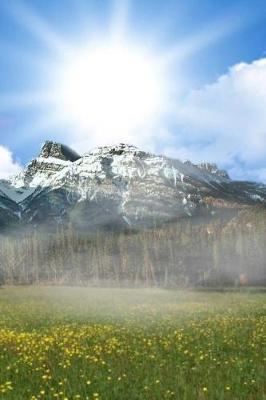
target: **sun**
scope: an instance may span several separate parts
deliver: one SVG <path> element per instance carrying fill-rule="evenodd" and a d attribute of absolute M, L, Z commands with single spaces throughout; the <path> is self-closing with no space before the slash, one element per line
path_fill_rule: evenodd
<path fill-rule="evenodd" d="M 82 129 L 92 130 L 99 133 L 109 131 L 112 135 L 114 131 L 128 133 L 153 120 L 161 110 L 163 98 L 163 77 L 157 60 L 139 49 L 132 46 L 108 44 L 110 45 L 98 45 L 74 52 L 63 64 L 58 71 L 56 82 L 57 109 L 59 113 L 70 120 Z"/>

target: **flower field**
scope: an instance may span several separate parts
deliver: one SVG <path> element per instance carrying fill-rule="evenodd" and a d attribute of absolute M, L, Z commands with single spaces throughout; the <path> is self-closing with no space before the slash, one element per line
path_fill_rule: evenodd
<path fill-rule="evenodd" d="M 0 289 L 0 399 L 11 400 L 63 399 L 118 400 L 209 399 L 213 400 L 240 399 L 266 400 L 266 294 L 247 292 L 217 293 L 213 292 L 171 291 L 155 289 L 116 289 L 37 287 L 16 287 Z"/>

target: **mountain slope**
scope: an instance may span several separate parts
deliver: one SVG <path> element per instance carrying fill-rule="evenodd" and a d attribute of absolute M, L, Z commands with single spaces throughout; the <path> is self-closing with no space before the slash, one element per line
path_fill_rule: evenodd
<path fill-rule="evenodd" d="M 53 229 L 59 224 L 71 222 L 76 228 L 88 230 L 129 227 L 133 228 L 146 227 L 180 218 L 204 215 L 210 217 L 221 211 L 266 203 L 266 186 L 249 182 L 232 181 L 225 171 L 219 170 L 216 165 L 207 163 L 198 165 L 144 152 L 133 146 L 122 144 L 97 148 L 81 157 L 66 146 L 49 141 L 44 144 L 38 157 L 29 163 L 24 172 L 9 181 L 2 182 L 1 187 L 5 202 L 9 201 L 9 209 L 16 219 L 19 214 L 21 226 L 48 226 Z M 4 210 L 0 202 L 0 210 Z"/>
<path fill-rule="evenodd" d="M 19 205 L 10 198 L 10 197 L 6 195 L 5 190 L 6 185 L 4 181 L 0 181 L 0 228 L 7 228 L 13 225 L 19 221 L 20 215 L 20 209 Z"/>

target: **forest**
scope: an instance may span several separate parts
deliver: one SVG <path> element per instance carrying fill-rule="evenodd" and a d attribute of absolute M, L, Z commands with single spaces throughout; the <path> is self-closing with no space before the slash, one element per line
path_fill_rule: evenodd
<path fill-rule="evenodd" d="M 213 287 L 248 285 L 266 285 L 266 210 L 262 208 L 247 208 L 239 211 L 230 219 L 221 217 L 206 221 L 185 219 L 154 228 L 139 231 L 99 232 L 92 234 L 75 230 L 71 224 L 49 233 L 36 230 L 27 233 L 7 234 L 0 236 L 0 284 L 19 285 L 41 284 L 95 286 L 139 286 L 184 287 L 206 286 Z"/>

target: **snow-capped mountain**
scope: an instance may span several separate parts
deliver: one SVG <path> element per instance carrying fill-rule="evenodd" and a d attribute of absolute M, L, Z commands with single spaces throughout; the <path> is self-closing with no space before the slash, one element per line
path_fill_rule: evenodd
<path fill-rule="evenodd" d="M 81 156 L 66 146 L 48 140 L 43 146 L 38 157 L 30 162 L 24 171 L 12 179 L 0 181 L 0 227 L 16 222 L 21 226 L 46 226 L 51 227 L 70 222 L 78 228 L 91 230 L 112 227 L 126 227 L 135 228 L 169 221 L 184 217 L 192 217 L 198 215 L 212 215 L 220 209 L 236 208 L 254 204 L 266 204 L 266 186 L 249 182 L 232 181 L 226 172 L 218 169 L 215 164 L 205 163 L 198 165 L 148 153 L 140 150 L 134 146 L 122 144 L 97 148 Z"/>

